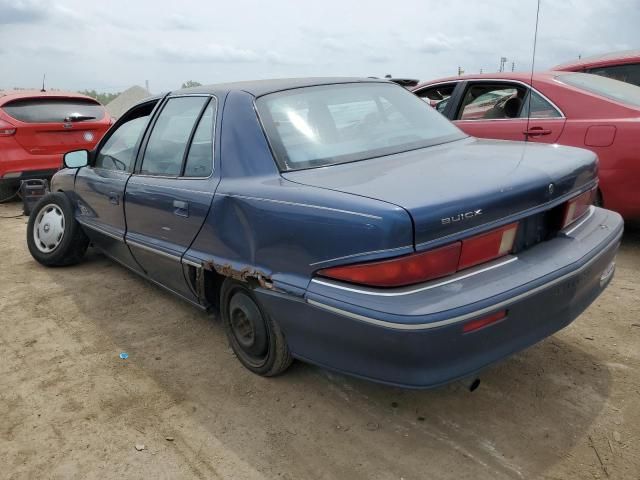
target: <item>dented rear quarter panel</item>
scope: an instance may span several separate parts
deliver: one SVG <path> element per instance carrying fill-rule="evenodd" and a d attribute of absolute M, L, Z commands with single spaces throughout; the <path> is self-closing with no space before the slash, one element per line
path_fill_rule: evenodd
<path fill-rule="evenodd" d="M 284 179 L 279 172 L 254 109 L 254 97 L 246 92 L 233 91 L 226 97 L 219 139 L 220 150 L 216 165 L 220 180 L 209 213 L 201 230 L 185 255 L 185 259 L 225 274 L 269 278 L 277 288 L 300 294 L 306 289 L 314 271 L 346 260 L 359 261 L 413 252 L 413 228 L 410 216 L 403 208 L 382 201 L 295 183 Z"/>

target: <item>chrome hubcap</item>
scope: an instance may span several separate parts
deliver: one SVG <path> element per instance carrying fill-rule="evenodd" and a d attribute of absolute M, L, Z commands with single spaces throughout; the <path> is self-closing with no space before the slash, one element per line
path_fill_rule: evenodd
<path fill-rule="evenodd" d="M 61 242 L 64 235 L 65 223 L 65 218 L 60 206 L 53 204 L 49 204 L 40 209 L 34 224 L 33 234 L 36 247 L 43 253 L 49 253 L 55 250 Z"/>

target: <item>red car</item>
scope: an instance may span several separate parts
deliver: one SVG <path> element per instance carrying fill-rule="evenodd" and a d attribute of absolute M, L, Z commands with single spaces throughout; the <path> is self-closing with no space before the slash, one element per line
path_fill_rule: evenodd
<path fill-rule="evenodd" d="M 534 74 L 532 84 L 530 74 L 509 73 L 472 75 L 447 78 L 420 84 L 412 90 L 430 104 L 439 99 L 435 108 L 468 134 L 477 137 L 567 145 L 590 149 L 600 157 L 598 202 L 608 208 L 619 212 L 627 219 L 640 220 L 640 88 L 630 84 L 590 74 L 553 71 Z"/>
<path fill-rule="evenodd" d="M 0 202 L 13 196 L 22 179 L 49 178 L 62 166 L 62 154 L 77 149 L 92 149 L 109 127 L 111 120 L 104 107 L 94 99 L 80 94 L 55 91 L 50 92 L 30 91 L 0 91 Z"/>
<path fill-rule="evenodd" d="M 569 71 L 589 73 L 600 75 L 640 86 L 640 50 L 630 50 L 632 51 L 617 52 L 581 59 L 556 66 L 551 70 L 564 71 Z"/>

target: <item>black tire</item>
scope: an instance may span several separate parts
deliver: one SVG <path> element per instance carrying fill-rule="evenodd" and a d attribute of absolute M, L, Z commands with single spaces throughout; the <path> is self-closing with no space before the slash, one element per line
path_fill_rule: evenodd
<path fill-rule="evenodd" d="M 224 327 L 230 346 L 242 364 L 253 373 L 266 377 L 275 376 L 285 371 L 292 363 L 292 358 L 282 331 L 275 321 L 269 317 L 260 305 L 254 294 L 248 285 L 231 279 L 226 279 L 221 288 L 221 314 Z"/>
<path fill-rule="evenodd" d="M 90 241 L 75 218 L 72 204 L 69 198 L 62 192 L 46 194 L 35 206 L 30 215 L 27 228 L 27 244 L 32 257 L 40 263 L 46 266 L 65 266 L 75 264 L 81 261 L 84 256 Z"/>

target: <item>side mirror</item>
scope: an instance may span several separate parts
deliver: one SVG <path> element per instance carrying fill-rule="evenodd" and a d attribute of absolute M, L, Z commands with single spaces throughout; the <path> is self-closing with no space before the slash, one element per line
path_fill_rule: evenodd
<path fill-rule="evenodd" d="M 63 163 L 66 168 L 79 168 L 84 167 L 88 165 L 88 150 L 78 150 L 66 153 L 63 158 Z"/>

